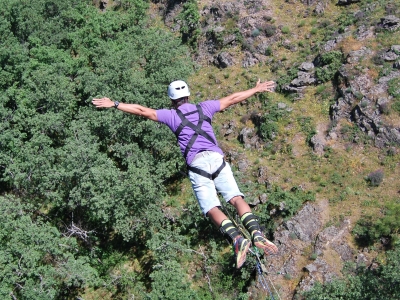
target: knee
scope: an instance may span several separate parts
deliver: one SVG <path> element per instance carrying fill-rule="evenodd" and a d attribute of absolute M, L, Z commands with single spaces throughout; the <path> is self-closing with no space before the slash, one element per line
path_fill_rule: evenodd
<path fill-rule="evenodd" d="M 244 200 L 242 196 L 236 196 L 234 197 L 228 202 L 232 205 L 236 207 L 241 201 L 245 201 Z"/>

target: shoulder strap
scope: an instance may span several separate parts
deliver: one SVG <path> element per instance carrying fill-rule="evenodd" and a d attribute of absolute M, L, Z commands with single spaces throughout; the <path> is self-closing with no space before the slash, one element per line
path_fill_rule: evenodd
<path fill-rule="evenodd" d="M 204 121 L 205 121 L 211 124 L 211 120 L 208 116 L 204 115 L 203 111 L 200 105 L 198 103 L 196 106 L 196 110 L 183 114 L 178 108 L 176 111 L 181 120 L 181 124 L 180 124 L 175 132 L 175 136 L 176 134 L 177 138 L 185 126 L 190 127 L 194 132 L 185 150 L 184 156 L 185 158 L 199 135 L 200 135 L 210 141 L 211 143 L 216 144 L 216 141 L 206 132 L 201 128 Z M 196 111 L 199 115 L 199 120 L 197 125 L 190 122 L 186 117 L 187 116 L 196 113 Z"/>

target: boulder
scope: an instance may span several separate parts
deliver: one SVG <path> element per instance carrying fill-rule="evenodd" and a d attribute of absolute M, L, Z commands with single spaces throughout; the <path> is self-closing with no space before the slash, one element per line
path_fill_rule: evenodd
<path fill-rule="evenodd" d="M 221 68 L 225 68 L 231 66 L 235 64 L 234 60 L 231 54 L 230 54 L 226 52 L 220 52 L 214 59 L 214 63 L 217 67 Z"/>
<path fill-rule="evenodd" d="M 391 31 L 394 31 L 400 28 L 400 19 L 394 15 L 389 15 L 382 18 L 381 17 L 381 22 L 377 25 L 384 29 Z"/>

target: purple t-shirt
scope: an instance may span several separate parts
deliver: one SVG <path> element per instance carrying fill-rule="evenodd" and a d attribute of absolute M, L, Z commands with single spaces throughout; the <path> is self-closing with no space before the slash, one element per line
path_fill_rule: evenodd
<path fill-rule="evenodd" d="M 202 127 L 202 129 L 206 132 L 215 140 L 215 144 L 212 143 L 207 139 L 199 135 L 187 155 L 186 161 L 189 166 L 196 154 L 202 151 L 214 151 L 223 155 L 222 151 L 218 146 L 211 124 L 204 120 Z M 176 131 L 181 122 L 181 118 L 177 115 L 176 110 L 164 109 L 156 110 L 158 122 L 165 124 L 174 132 Z M 212 120 L 212 118 L 215 113 L 220 111 L 220 100 L 209 100 L 200 103 L 204 114 Z M 178 137 L 178 143 L 182 153 L 184 155 L 186 147 L 194 133 L 192 129 L 186 126 L 185 126 Z M 180 106 L 179 109 L 183 114 L 193 111 L 197 109 L 195 104 L 187 103 Z M 198 113 L 194 113 L 187 116 L 186 117 L 189 121 L 196 125 L 197 125 L 199 118 Z"/>

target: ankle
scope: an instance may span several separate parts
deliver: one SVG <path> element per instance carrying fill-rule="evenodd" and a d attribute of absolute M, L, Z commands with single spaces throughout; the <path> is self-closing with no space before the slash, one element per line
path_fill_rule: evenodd
<path fill-rule="evenodd" d="M 238 241 L 239 242 L 240 239 L 243 238 L 240 234 L 239 236 L 238 236 L 234 238 L 232 243 L 235 245 Z"/>

